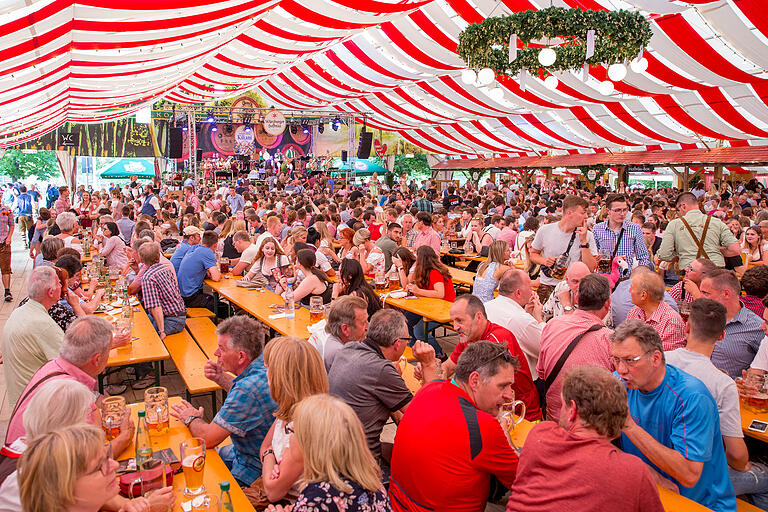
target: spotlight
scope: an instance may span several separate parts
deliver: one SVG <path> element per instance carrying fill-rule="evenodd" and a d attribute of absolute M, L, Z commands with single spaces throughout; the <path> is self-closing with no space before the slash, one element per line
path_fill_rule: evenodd
<path fill-rule="evenodd" d="M 318 133 L 322 134 L 324 131 L 324 123 L 320 122 L 318 126 Z"/>
<path fill-rule="evenodd" d="M 188 132 L 188 128 L 185 124 L 182 128 L 182 131 L 186 132 L 187 130 Z"/>
<path fill-rule="evenodd" d="M 216 120 L 215 119 L 213 115 L 212 111 L 209 111 L 208 116 L 206 120 L 208 123 L 212 123 Z"/>
<path fill-rule="evenodd" d="M 304 134 L 308 134 L 310 133 L 310 129 L 308 124 L 305 120 L 305 122 L 303 122 L 301 126 L 303 135 Z"/>
<path fill-rule="evenodd" d="M 250 123 L 246 123 L 245 126 L 245 132 L 251 132 L 252 128 Z"/>
<path fill-rule="evenodd" d="M 211 129 L 211 132 L 217 132 L 218 130 L 217 126 L 214 124 Z"/>
<path fill-rule="evenodd" d="M 338 117 L 337 117 L 333 120 L 332 127 L 334 131 L 337 131 L 338 130 L 342 123 L 341 119 Z"/>
<path fill-rule="evenodd" d="M 298 125 L 294 124 L 291 124 L 290 128 L 291 134 L 296 135 L 298 132 Z"/>

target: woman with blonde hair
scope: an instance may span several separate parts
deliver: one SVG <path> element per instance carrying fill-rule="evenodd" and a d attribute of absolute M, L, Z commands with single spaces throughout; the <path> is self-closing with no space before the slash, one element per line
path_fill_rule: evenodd
<path fill-rule="evenodd" d="M 19 464 L 19 486 L 22 510 L 26 512 L 98 512 L 106 502 L 116 497 L 119 491 L 116 476 L 117 462 L 113 459 L 109 446 L 104 443 L 104 433 L 100 428 L 86 424 L 78 424 L 46 434 L 32 441 Z"/>
<path fill-rule="evenodd" d="M 303 454 L 304 471 L 300 481 L 302 489 L 292 510 L 296 512 L 350 512 L 391 511 L 391 505 L 381 482 L 381 472 L 367 445 L 361 422 L 352 408 L 341 400 L 326 394 L 318 394 L 302 400 L 297 406 L 295 412 L 295 438 L 298 450 Z M 271 506 L 268 510 L 272 512 L 284 512 L 284 508 L 280 506 Z"/>
<path fill-rule="evenodd" d="M 262 472 L 263 489 L 267 499 L 273 503 L 287 498 L 294 499 L 298 494 L 298 481 L 304 469 L 301 452 L 293 441 L 293 420 L 295 407 L 303 399 L 319 393 L 328 393 L 329 386 L 324 364 L 319 352 L 308 342 L 302 338 L 282 336 L 272 339 L 265 347 L 263 360 L 266 367 L 270 393 L 277 406 L 275 413 L 275 419 L 261 446 Z"/>
<path fill-rule="evenodd" d="M 249 271 L 243 278 L 248 281 L 261 282 L 271 291 L 275 291 L 278 285 L 278 281 L 273 270 L 278 269 L 280 275 L 284 274 L 286 270 L 290 267 L 290 260 L 285 254 L 280 245 L 273 237 L 268 236 L 264 238 Z"/>
<path fill-rule="evenodd" d="M 506 263 L 510 256 L 510 251 L 509 246 L 506 242 L 499 240 L 495 240 L 489 247 L 489 251 L 488 258 L 479 265 L 474 282 L 472 294 L 478 297 L 484 303 L 493 299 L 495 290 L 498 285 L 499 281 L 506 271 L 512 269 Z"/>
<path fill-rule="evenodd" d="M 761 230 L 757 227 L 751 226 L 745 230 L 744 234 L 743 251 L 746 255 L 745 259 L 745 263 L 747 266 L 752 265 L 768 263 L 768 247 L 763 238 Z"/>
<path fill-rule="evenodd" d="M 222 256 L 231 259 L 239 259 L 242 254 L 235 249 L 233 237 L 236 232 L 241 231 L 246 231 L 246 224 L 244 219 L 229 219 L 224 224 L 225 228 L 229 222 L 229 228 L 227 233 L 225 233 L 224 228 L 219 236 L 219 243 L 221 246 L 222 252 Z M 231 262 L 233 267 L 237 262 Z"/>

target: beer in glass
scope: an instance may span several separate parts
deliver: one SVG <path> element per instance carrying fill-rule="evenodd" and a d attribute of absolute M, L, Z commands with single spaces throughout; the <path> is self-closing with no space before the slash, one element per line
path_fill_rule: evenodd
<path fill-rule="evenodd" d="M 112 396 L 104 399 L 102 403 L 102 426 L 105 432 L 107 440 L 110 441 L 119 436 L 121 432 L 121 428 L 126 412 L 126 403 L 124 397 L 120 396 Z"/>
<path fill-rule="evenodd" d="M 323 297 L 310 297 L 309 302 L 310 326 L 320 321 L 324 318 Z"/>
<path fill-rule="evenodd" d="M 185 479 L 185 488 L 184 492 L 185 496 L 190 497 L 196 496 L 205 493 L 205 488 L 203 482 L 206 452 L 205 441 L 201 438 L 197 438 L 193 437 L 180 443 L 180 450 L 182 462 L 182 468 Z"/>
<path fill-rule="evenodd" d="M 383 293 L 387 288 L 387 281 L 386 276 L 382 270 L 375 273 L 374 281 L 375 285 L 375 291 L 379 293 Z"/>
<path fill-rule="evenodd" d="M 229 258 L 223 257 L 222 257 L 219 264 L 220 266 L 220 273 L 224 276 L 229 273 L 230 270 L 229 265 L 230 267 L 230 262 Z"/>
<path fill-rule="evenodd" d="M 168 397 L 167 389 L 163 387 L 150 387 L 145 392 L 145 406 L 147 426 L 151 435 L 156 434 L 164 434 L 168 432 L 169 428 Z"/>

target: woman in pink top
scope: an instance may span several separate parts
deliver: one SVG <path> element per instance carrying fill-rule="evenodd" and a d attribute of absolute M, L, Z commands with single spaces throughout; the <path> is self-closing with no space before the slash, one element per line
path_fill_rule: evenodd
<path fill-rule="evenodd" d="M 99 252 L 106 258 L 107 265 L 111 267 L 114 266 L 122 269 L 128 262 L 128 258 L 125 251 L 126 245 L 119 235 L 119 228 L 115 222 L 105 222 L 103 229 L 103 245 Z"/>

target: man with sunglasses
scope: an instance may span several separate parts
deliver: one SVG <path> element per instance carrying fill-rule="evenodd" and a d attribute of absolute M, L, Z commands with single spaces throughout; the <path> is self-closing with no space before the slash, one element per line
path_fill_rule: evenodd
<path fill-rule="evenodd" d="M 654 268 L 644 239 L 642 228 L 626 219 L 629 208 L 625 196 L 618 194 L 612 194 L 606 199 L 607 219 L 594 226 L 593 233 L 598 249 L 602 254 L 610 253 L 613 257 L 624 256 L 630 270 L 636 258 L 639 265 Z M 621 270 L 622 278 L 628 274 L 629 269 Z"/>
<path fill-rule="evenodd" d="M 413 398 L 397 429 L 391 465 L 392 472 L 389 491 L 394 512 L 433 511 L 448 512 L 483 511 L 489 498 L 489 489 L 510 488 L 515 478 L 518 459 L 497 417 L 503 404 L 514 399 L 513 384 L 518 362 L 504 345 L 487 341 L 478 341 L 469 345 L 458 359 L 454 381 L 430 381 Z"/>
<path fill-rule="evenodd" d="M 721 433 L 717 406 L 707 387 L 698 379 L 671 365 L 666 364 L 661 338 L 655 329 L 638 319 L 631 319 L 620 325 L 611 337 L 611 358 L 617 374 L 625 384 L 628 394 L 629 414 L 621 439 L 622 450 L 641 458 L 655 471 L 657 479 L 666 486 L 676 486 L 680 494 L 713 510 L 728 512 L 736 512 L 736 499 L 729 475 Z"/>

